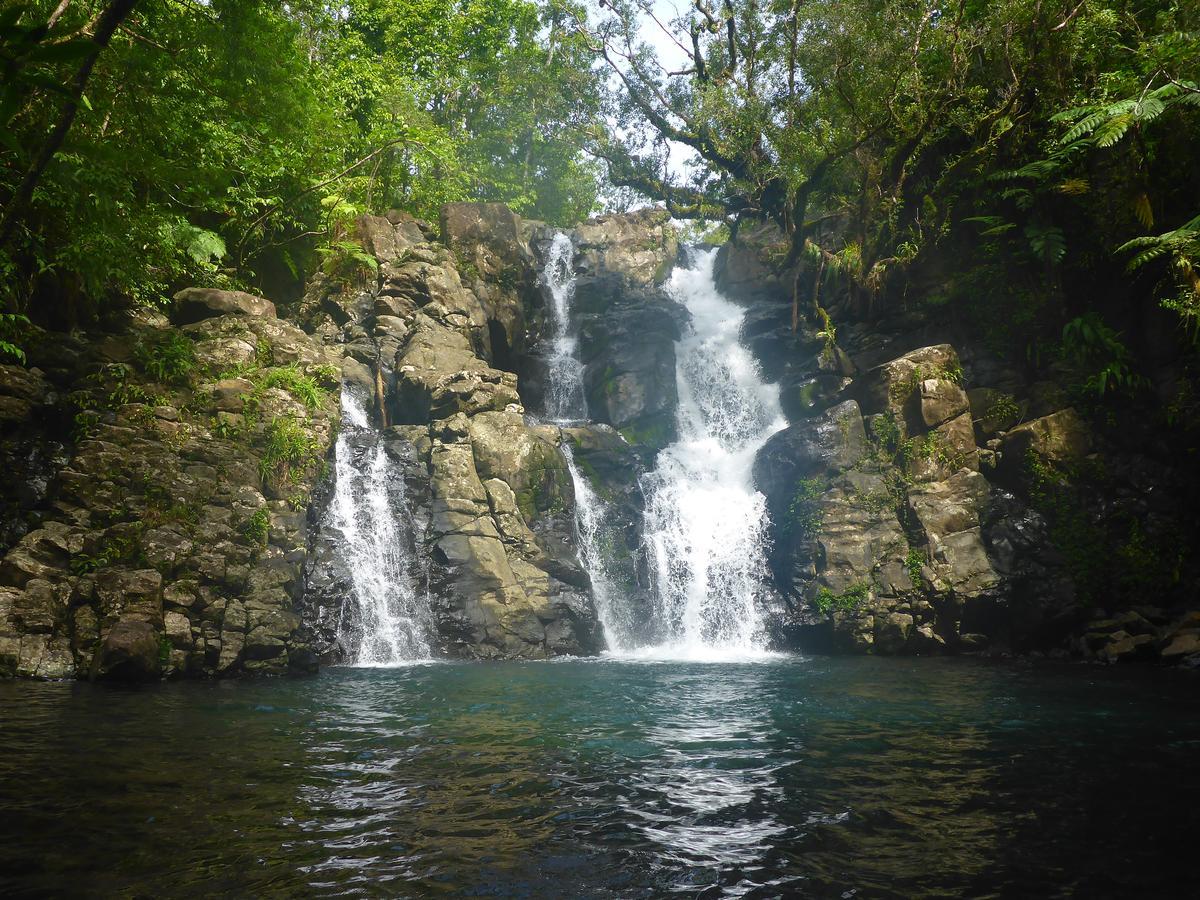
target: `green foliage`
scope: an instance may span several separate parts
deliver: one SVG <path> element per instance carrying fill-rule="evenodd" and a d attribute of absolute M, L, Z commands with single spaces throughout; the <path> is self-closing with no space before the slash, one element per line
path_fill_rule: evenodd
<path fill-rule="evenodd" d="M 270 510 L 264 505 L 258 509 L 242 523 L 240 529 L 243 536 L 258 546 L 265 546 L 268 538 L 270 525 Z"/>
<path fill-rule="evenodd" d="M 29 323 L 28 318 L 22 314 L 0 313 L 0 362 L 6 357 L 10 357 L 22 363 L 26 362 L 26 354 L 20 343 L 24 340 Z"/>
<path fill-rule="evenodd" d="M 182 332 L 171 330 L 164 336 L 155 340 L 140 340 L 134 348 L 135 358 L 145 373 L 155 380 L 167 384 L 175 384 L 182 385 L 188 383 L 196 367 L 195 347 L 193 341 Z"/>
<path fill-rule="evenodd" d="M 1006 393 L 1001 393 L 995 396 L 983 418 L 983 422 L 986 428 L 991 431 L 998 430 L 1003 427 L 1012 427 L 1013 423 L 1019 422 L 1022 416 L 1022 409 L 1012 394 Z"/>
<path fill-rule="evenodd" d="M 927 560 L 924 553 L 914 548 L 910 548 L 906 556 L 904 564 L 914 590 L 918 591 L 922 590 L 923 585 L 922 576 L 922 570 L 927 564 Z"/>
<path fill-rule="evenodd" d="M 815 537 L 819 531 L 823 520 L 823 514 L 819 502 L 825 487 L 819 478 L 801 479 L 789 506 L 784 521 L 785 531 L 792 536 L 808 539 Z"/>
<path fill-rule="evenodd" d="M 1095 312 L 1090 312 L 1069 322 L 1064 326 L 1062 343 L 1065 355 L 1079 364 L 1088 371 L 1083 385 L 1085 390 L 1096 395 L 1103 395 L 1111 391 L 1131 392 L 1146 387 L 1147 380 L 1132 370 L 1132 356 L 1118 334 L 1106 325 Z"/>
<path fill-rule="evenodd" d="M 0 290 L 12 311 L 23 311 L 38 296 L 53 291 L 66 312 L 85 314 L 120 296 L 155 304 L 185 283 L 240 288 L 270 273 L 290 270 L 297 279 L 321 265 L 338 274 L 363 275 L 375 262 L 354 240 L 353 214 L 401 208 L 434 220 L 442 202 L 499 199 L 523 214 L 564 224 L 587 216 L 597 195 L 595 167 L 580 153 L 581 134 L 599 119 L 600 93 L 585 41 L 572 26 L 581 9 L 567 0 L 355 0 L 338 4 L 219 0 L 198 4 L 164 0 L 141 0 L 97 62 L 71 130 L 37 184 L 31 205 L 0 255 Z M 8 198 L 55 125 L 80 60 L 97 46 L 87 36 L 95 4 L 67 3 L 52 28 L 47 27 L 59 0 L 9 4 L 0 15 L 0 197 Z"/>
<path fill-rule="evenodd" d="M 260 476 L 264 482 L 272 481 L 277 484 L 299 481 L 306 470 L 320 463 L 318 443 L 301 422 L 289 415 L 273 418 L 266 428 L 259 468 Z"/>
<path fill-rule="evenodd" d="M 813 606 L 822 616 L 829 616 L 838 611 L 848 612 L 858 608 L 870 595 L 870 586 L 868 582 L 861 581 L 853 584 L 840 593 L 835 593 L 825 587 L 820 588 L 812 601 Z"/>
<path fill-rule="evenodd" d="M 160 665 L 165 667 L 168 664 L 171 652 L 174 648 L 169 638 L 163 634 L 158 635 L 158 656 Z"/>
<path fill-rule="evenodd" d="M 256 374 L 252 378 L 256 386 L 255 397 L 261 397 L 262 392 L 270 388 L 281 388 L 303 403 L 308 409 L 313 410 L 323 406 L 328 396 L 327 381 L 320 383 L 313 375 L 306 375 L 298 365 L 292 364 L 287 366 L 269 369 Z"/>

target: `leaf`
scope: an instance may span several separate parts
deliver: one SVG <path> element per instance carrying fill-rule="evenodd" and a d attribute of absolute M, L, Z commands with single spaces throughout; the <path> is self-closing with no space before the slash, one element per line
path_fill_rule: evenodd
<path fill-rule="evenodd" d="M 1154 222 L 1154 218 L 1150 200 L 1146 192 L 1142 192 L 1135 198 L 1133 208 L 1135 216 L 1144 227 L 1149 228 L 1153 226 Z"/>
<path fill-rule="evenodd" d="M 1058 226 L 1048 225 L 1030 224 L 1024 230 L 1034 255 L 1049 265 L 1057 264 L 1065 255 L 1066 251 L 1065 235 Z"/>
<path fill-rule="evenodd" d="M 227 255 L 226 245 L 222 237 L 214 232 L 184 223 L 176 226 L 172 236 L 177 246 L 199 266 L 219 261 Z"/>
<path fill-rule="evenodd" d="M 1091 188 L 1090 184 L 1086 179 L 1078 178 L 1069 178 L 1060 183 L 1057 187 L 1057 191 L 1062 194 L 1069 196 L 1076 196 L 1085 194 L 1089 192 Z"/>
<path fill-rule="evenodd" d="M 26 3 L 17 3 L 10 7 L 0 11 L 0 29 L 9 29 L 16 25 L 21 16 L 30 9 L 30 4 Z"/>
<path fill-rule="evenodd" d="M 1097 147 L 1108 148 L 1114 145 L 1122 139 L 1135 120 L 1133 114 L 1127 113 L 1111 119 L 1097 129 L 1093 139 Z"/>
<path fill-rule="evenodd" d="M 1095 130 L 1107 117 L 1103 111 L 1099 111 L 1087 116 L 1079 121 L 1060 138 L 1060 143 L 1069 144 Z"/>

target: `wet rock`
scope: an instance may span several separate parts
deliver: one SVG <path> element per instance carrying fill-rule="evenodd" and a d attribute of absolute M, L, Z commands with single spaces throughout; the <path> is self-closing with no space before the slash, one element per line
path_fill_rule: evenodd
<path fill-rule="evenodd" d="M 161 674 L 163 661 L 160 657 L 159 634 L 151 623 L 143 620 L 123 618 L 115 623 L 105 635 L 95 659 L 92 673 L 94 678 L 109 680 L 140 681 L 157 680 Z"/>
<path fill-rule="evenodd" d="M 626 279 L 609 274 L 601 277 L 578 279 L 574 306 L 578 320 L 584 388 L 591 418 L 620 430 L 631 443 L 644 448 L 649 456 L 673 441 L 675 436 L 675 415 L 678 403 L 675 345 L 688 318 L 685 310 L 664 294 L 633 286 Z"/>
<path fill-rule="evenodd" d="M 798 482 L 817 476 L 828 478 L 847 470 L 863 461 L 869 447 L 858 404 L 850 399 L 813 419 L 793 425 L 772 436 L 757 454 L 754 465 L 754 484 L 767 498 L 774 508 L 782 510 L 792 499 Z"/>

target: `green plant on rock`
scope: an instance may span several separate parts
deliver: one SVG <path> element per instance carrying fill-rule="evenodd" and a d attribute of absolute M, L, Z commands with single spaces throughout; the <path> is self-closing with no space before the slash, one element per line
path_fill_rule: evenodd
<path fill-rule="evenodd" d="M 999 393 L 994 398 L 987 411 L 982 418 L 984 426 L 991 431 L 996 431 L 999 427 L 1020 421 L 1022 414 L 1021 408 L 1012 394 L 1006 393 Z"/>
<path fill-rule="evenodd" d="M 73 441 L 78 444 L 91 438 L 96 432 L 99 426 L 101 418 L 99 413 L 93 410 L 82 410 L 75 414 L 73 421 L 72 436 Z"/>
<path fill-rule="evenodd" d="M 877 445 L 889 458 L 893 456 L 899 451 L 901 443 L 901 432 L 899 424 L 893 411 L 889 409 L 882 414 L 871 419 L 871 431 Z"/>
<path fill-rule="evenodd" d="M 140 340 L 134 348 L 135 359 L 147 375 L 157 381 L 168 384 L 186 384 L 197 367 L 194 342 L 186 335 L 181 332 L 172 330 L 159 340 L 151 342 Z"/>
<path fill-rule="evenodd" d="M 298 482 L 305 470 L 319 462 L 319 449 L 315 439 L 294 416 L 281 416 L 273 419 L 266 428 L 263 452 L 259 466 L 260 475 L 264 482 L 273 480 L 281 484 L 288 481 Z"/>
<path fill-rule="evenodd" d="M 837 611 L 847 612 L 856 609 L 870 596 L 870 584 L 864 580 L 853 584 L 840 593 L 835 593 L 826 587 L 820 588 L 811 602 L 814 607 L 822 616 L 828 616 Z"/>
<path fill-rule="evenodd" d="M 270 523 L 270 512 L 268 507 L 264 506 L 258 509 L 242 523 L 240 529 L 243 536 L 258 546 L 265 546 L 269 535 Z"/>
<path fill-rule="evenodd" d="M 926 555 L 915 548 L 910 548 L 905 559 L 905 567 L 907 571 L 914 590 L 921 591 L 923 584 L 921 572 L 927 563 Z"/>
<path fill-rule="evenodd" d="M 819 531 L 823 520 L 823 514 L 819 502 L 823 492 L 823 485 L 820 479 L 812 478 L 800 481 L 789 505 L 785 521 L 785 531 L 794 536 L 807 539 L 814 538 Z"/>
<path fill-rule="evenodd" d="M 171 652 L 174 648 L 171 642 L 167 636 L 160 634 L 158 637 L 158 656 L 160 665 L 164 667 L 168 664 Z"/>
<path fill-rule="evenodd" d="M 314 410 L 324 405 L 328 392 L 314 377 L 305 374 L 298 365 L 292 364 L 287 366 L 266 370 L 252 379 L 255 383 L 257 396 L 269 388 L 279 388 L 285 390 L 309 409 Z"/>

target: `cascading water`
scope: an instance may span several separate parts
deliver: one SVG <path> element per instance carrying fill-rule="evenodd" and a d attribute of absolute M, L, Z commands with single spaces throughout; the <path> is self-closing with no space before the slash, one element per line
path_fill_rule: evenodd
<path fill-rule="evenodd" d="M 763 626 L 766 518 L 765 498 L 753 487 L 752 470 L 755 455 L 769 437 L 787 424 L 779 406 L 778 387 L 763 383 L 756 362 L 738 340 L 744 313 L 718 293 L 713 273 L 716 251 L 697 253 L 693 267 L 675 270 L 668 289 L 692 314 L 692 331 L 677 344 L 678 426 L 680 439 L 660 453 L 655 471 L 646 476 L 645 540 L 650 552 L 657 607 L 654 614 L 665 643 L 645 652 L 692 658 L 717 658 L 760 653 L 764 643 Z"/>
<path fill-rule="evenodd" d="M 766 522 L 765 498 L 752 487 L 752 467 L 756 453 L 771 435 L 786 426 L 775 386 L 763 383 L 755 361 L 739 341 L 743 312 L 719 295 L 713 277 L 715 251 L 696 254 L 693 267 L 676 270 L 667 289 L 692 313 L 692 331 L 677 344 L 678 441 L 661 452 L 656 470 L 643 478 L 647 499 L 643 529 L 654 581 L 654 637 L 637 633 L 628 604 L 608 579 L 604 548 L 615 540 L 607 506 L 581 474 L 567 442 L 562 445 L 575 486 L 576 520 L 582 562 L 591 575 L 595 600 L 610 652 L 620 655 L 663 656 L 705 659 L 738 658 L 762 653 Z M 554 325 L 546 400 L 546 418 L 559 425 L 573 425 L 587 419 L 577 338 L 571 327 L 571 304 L 576 290 L 571 238 L 560 232 L 551 243 L 543 276 L 550 299 Z"/>
<path fill-rule="evenodd" d="M 353 604 L 342 639 L 349 649 L 352 664 L 360 666 L 391 666 L 431 657 L 432 618 L 427 599 L 419 592 L 415 556 L 411 550 L 411 517 L 406 502 L 403 477 L 388 454 L 380 434 L 372 425 L 363 406 L 350 390 L 342 390 L 343 421 L 336 447 L 336 487 L 330 510 L 330 523 L 342 536 L 341 553 L 351 581 Z"/>
<path fill-rule="evenodd" d="M 574 246 L 569 236 L 560 232 L 555 234 L 548 251 L 543 277 L 551 301 L 554 329 L 548 368 L 548 380 L 545 401 L 547 419 L 557 424 L 571 424 L 587 419 L 587 412 L 582 378 L 583 367 L 578 354 L 578 339 L 571 326 L 571 304 L 575 294 L 576 279 L 573 266 Z"/>
<path fill-rule="evenodd" d="M 575 295 L 574 246 L 568 234 L 557 232 L 551 242 L 542 276 L 550 300 L 554 329 L 548 366 L 548 383 L 545 397 L 546 419 L 560 426 L 577 425 L 587 420 L 587 407 L 583 384 L 583 366 L 578 353 L 578 338 L 571 324 L 571 305 Z M 607 508 L 580 471 L 569 442 L 564 440 L 561 446 L 574 487 L 577 536 L 581 562 L 590 576 L 597 614 L 611 651 L 620 649 L 628 630 L 616 602 L 617 594 L 609 579 L 602 546 L 613 539 L 607 521 Z"/>

